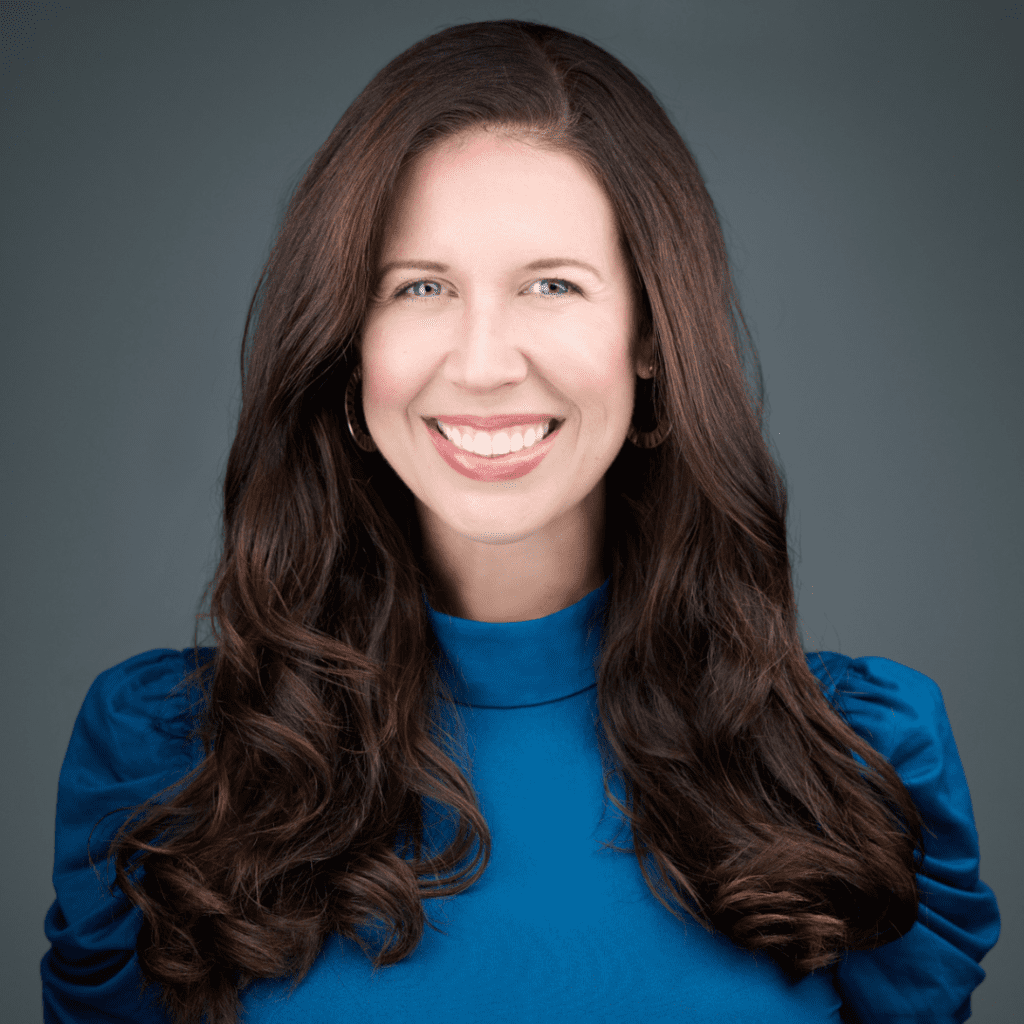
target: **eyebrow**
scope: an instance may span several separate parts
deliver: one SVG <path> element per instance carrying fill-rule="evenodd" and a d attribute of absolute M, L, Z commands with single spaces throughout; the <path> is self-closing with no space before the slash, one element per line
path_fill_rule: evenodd
<path fill-rule="evenodd" d="M 602 277 L 592 265 L 583 261 L 571 258 L 556 257 L 539 259 L 524 265 L 521 269 L 527 271 L 549 270 L 565 266 L 577 267 L 587 271 L 601 281 Z M 390 262 L 381 266 L 378 276 L 382 279 L 392 272 L 399 269 L 409 269 L 424 270 L 439 273 L 447 273 L 451 269 L 449 265 L 434 261 L 424 260 L 404 260 Z"/>

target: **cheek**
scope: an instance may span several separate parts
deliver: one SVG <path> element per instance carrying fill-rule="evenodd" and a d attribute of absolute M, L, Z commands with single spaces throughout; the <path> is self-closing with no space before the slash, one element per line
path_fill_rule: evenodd
<path fill-rule="evenodd" d="M 381 332 L 364 335 L 362 362 L 363 372 L 363 402 L 366 407 L 386 407 L 403 404 L 417 390 L 420 370 L 412 356 L 412 350 Z"/>
<path fill-rule="evenodd" d="M 610 407 L 614 407 L 631 402 L 633 393 L 633 371 L 627 350 L 615 348 L 611 350 L 595 351 L 591 349 L 582 351 L 582 356 L 566 366 L 562 374 L 566 387 L 577 393 L 581 400 L 590 398 L 596 403 Z"/>
<path fill-rule="evenodd" d="M 569 336 L 562 339 L 562 355 L 566 360 L 565 380 L 574 379 L 580 390 L 599 394 L 612 398 L 624 390 L 631 395 L 634 373 L 630 352 L 629 310 L 614 303 L 609 309 L 596 311 L 582 322 L 574 326 Z"/>

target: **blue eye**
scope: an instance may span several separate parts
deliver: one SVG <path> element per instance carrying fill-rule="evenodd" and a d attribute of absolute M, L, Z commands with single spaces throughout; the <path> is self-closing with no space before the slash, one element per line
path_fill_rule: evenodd
<path fill-rule="evenodd" d="M 406 296 L 410 298 L 418 298 L 431 297 L 433 296 L 411 295 L 406 295 L 409 291 L 422 285 L 432 286 L 436 288 L 439 287 L 436 282 L 426 281 L 416 281 L 402 288 L 397 294 L 399 296 Z"/>
<path fill-rule="evenodd" d="M 418 299 L 436 297 L 440 292 L 440 286 L 437 282 L 426 280 L 419 280 L 404 286 L 396 292 L 396 298 L 405 297 L 411 299 Z M 534 282 L 534 284 L 549 285 L 555 284 L 565 290 L 559 292 L 543 291 L 536 293 L 553 297 L 561 297 L 575 292 L 581 294 L 581 290 L 575 285 L 562 279 L 549 279 L 545 278 Z M 427 286 L 437 288 L 438 292 L 426 295 L 416 294 L 411 294 L 412 289 L 417 289 L 421 286 Z"/>
<path fill-rule="evenodd" d="M 541 291 L 540 294 L 553 294 L 557 297 L 569 294 L 573 290 L 579 292 L 578 288 L 566 281 L 559 279 L 540 279 L 539 284 L 544 285 L 557 285 L 564 288 L 565 291 L 553 293 L 549 292 Z"/>

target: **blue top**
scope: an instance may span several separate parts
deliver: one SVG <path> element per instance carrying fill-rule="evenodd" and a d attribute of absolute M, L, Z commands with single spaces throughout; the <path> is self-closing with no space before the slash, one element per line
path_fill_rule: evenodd
<path fill-rule="evenodd" d="M 918 921 L 906 936 L 874 951 L 848 953 L 840 963 L 792 984 L 768 956 L 743 950 L 721 934 L 673 917 L 649 892 L 633 854 L 602 848 L 601 839 L 629 848 L 629 833 L 616 807 L 604 799 L 598 742 L 595 667 L 608 580 L 580 601 L 550 616 L 525 622 L 483 623 L 429 611 L 434 631 L 458 671 L 451 681 L 472 762 L 467 765 L 493 838 L 492 860 L 480 880 L 460 895 L 424 902 L 428 917 L 447 934 L 427 928 L 412 955 L 372 977 L 369 961 L 351 940 L 329 940 L 306 979 L 289 995 L 289 980 L 259 982 L 243 995 L 246 1022 L 462 1024 L 466 1022 L 723 1022 L 962 1022 L 970 1016 L 970 994 L 986 975 L 978 964 L 999 937 L 999 914 L 993 891 L 979 879 L 979 847 L 970 796 L 939 688 L 928 677 L 888 659 L 821 652 L 806 656 L 829 699 L 855 730 L 890 761 L 909 788 L 928 828 Z M 44 924 L 51 946 L 41 963 L 46 1024 L 87 1021 L 164 1022 L 153 996 L 139 996 L 140 973 L 134 946 L 142 915 L 115 889 L 111 898 L 87 862 L 86 837 L 104 812 L 140 802 L 184 775 L 202 751 L 184 739 L 192 722 L 184 693 L 169 694 L 192 664 L 193 651 L 155 650 L 131 658 L 96 678 L 78 715 L 61 772 L 58 792 L 53 902 Z M 104 880 L 110 877 L 102 858 L 124 813 L 111 815 L 93 832 L 92 849 Z"/>

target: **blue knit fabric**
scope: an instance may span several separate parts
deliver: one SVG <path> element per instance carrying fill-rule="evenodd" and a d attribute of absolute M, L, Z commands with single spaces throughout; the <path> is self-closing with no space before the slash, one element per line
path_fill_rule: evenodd
<path fill-rule="evenodd" d="M 361 1024 L 406 1021 L 428 1024 L 582 1021 L 626 1024 L 671 1022 L 962 1022 L 970 1015 L 970 994 L 985 976 L 978 963 L 999 937 L 999 914 L 993 891 L 979 879 L 979 853 L 970 795 L 938 686 L 928 677 L 887 659 L 818 652 L 806 657 L 839 714 L 898 770 L 928 825 L 919 920 L 905 937 L 871 952 L 848 953 L 836 966 L 791 983 L 771 959 L 671 915 L 648 890 L 633 853 L 607 849 L 602 841 L 630 848 L 629 830 L 603 791 L 594 672 L 608 581 L 575 604 L 543 619 L 487 624 L 428 611 L 433 628 L 450 661 L 445 670 L 458 704 L 447 707 L 445 724 L 462 732 L 468 758 L 460 761 L 476 790 L 493 839 L 492 861 L 479 881 L 460 895 L 424 903 L 432 923 L 411 956 L 374 974 L 364 954 L 350 940 L 330 939 L 309 974 L 293 991 L 291 978 L 257 983 L 243 993 L 244 1019 L 252 1024 Z M 116 889 L 111 897 L 87 862 L 87 837 L 102 815 L 114 810 L 92 833 L 92 850 L 103 880 L 111 877 L 102 862 L 110 839 L 130 806 L 182 778 L 201 753 L 185 740 L 194 712 L 187 691 L 174 689 L 193 664 L 191 651 L 153 650 L 102 673 L 89 690 L 76 722 L 61 774 L 58 794 L 53 904 L 44 923 L 51 947 L 41 963 L 46 1024 L 92 1021 L 166 1022 L 150 990 L 142 995 L 134 945 L 141 918 Z M 442 846 L 452 823 L 427 804 L 429 834 Z"/>

